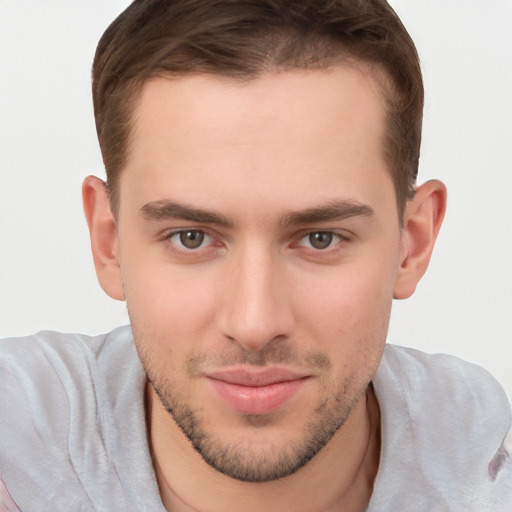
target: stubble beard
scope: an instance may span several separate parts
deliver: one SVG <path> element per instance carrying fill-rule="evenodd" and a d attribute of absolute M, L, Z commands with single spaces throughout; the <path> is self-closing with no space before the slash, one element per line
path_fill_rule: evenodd
<path fill-rule="evenodd" d="M 274 444 L 258 445 L 257 442 L 244 444 L 240 441 L 220 439 L 208 427 L 208 422 L 200 412 L 191 408 L 173 392 L 173 386 L 164 378 L 158 378 L 151 370 L 145 366 L 147 376 L 155 392 L 165 408 L 205 462 L 217 471 L 239 481 L 248 482 L 266 482 L 276 480 L 291 475 L 307 464 L 330 440 L 343 425 L 360 398 L 366 389 L 366 385 L 356 392 L 348 382 L 341 383 L 338 389 L 315 408 L 312 418 L 303 428 L 299 440 L 290 441 L 283 445 Z M 263 416 L 255 416 L 247 415 L 242 418 L 249 429 L 264 429 L 272 420 Z"/>

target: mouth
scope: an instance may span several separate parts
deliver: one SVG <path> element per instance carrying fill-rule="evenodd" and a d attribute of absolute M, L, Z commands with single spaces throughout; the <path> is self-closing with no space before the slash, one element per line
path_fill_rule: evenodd
<path fill-rule="evenodd" d="M 259 415 L 270 414 L 285 405 L 301 388 L 310 377 L 306 375 L 279 368 L 271 368 L 254 371 L 239 368 L 210 373 L 206 376 L 215 393 L 229 408 L 239 413 L 250 415 Z"/>

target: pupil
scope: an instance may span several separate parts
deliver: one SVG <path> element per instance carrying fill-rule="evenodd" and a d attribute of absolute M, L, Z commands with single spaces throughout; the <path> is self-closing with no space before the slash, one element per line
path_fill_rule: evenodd
<path fill-rule="evenodd" d="M 332 233 L 324 232 L 316 232 L 309 235 L 310 242 L 312 246 L 317 249 L 324 249 L 330 246 L 332 241 L 333 237 Z"/>
<path fill-rule="evenodd" d="M 180 233 L 180 241 L 185 247 L 190 249 L 194 249 L 200 246 L 204 239 L 204 233 L 200 231 L 188 231 Z"/>

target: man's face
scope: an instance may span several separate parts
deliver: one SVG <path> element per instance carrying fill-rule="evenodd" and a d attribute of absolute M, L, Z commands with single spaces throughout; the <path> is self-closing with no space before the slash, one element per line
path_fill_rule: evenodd
<path fill-rule="evenodd" d="M 124 291 L 139 354 L 155 390 L 167 410 L 209 464 L 233 478 L 261 482 L 291 474 L 316 454 L 342 425 L 374 376 L 384 347 L 400 250 L 400 231 L 393 185 L 383 154 L 384 108 L 376 86 L 357 69 L 342 66 L 324 71 L 294 71 L 267 75 L 246 83 L 206 76 L 154 80 L 146 84 L 136 109 L 132 149 L 120 183 L 117 252 L 122 271 Z"/>

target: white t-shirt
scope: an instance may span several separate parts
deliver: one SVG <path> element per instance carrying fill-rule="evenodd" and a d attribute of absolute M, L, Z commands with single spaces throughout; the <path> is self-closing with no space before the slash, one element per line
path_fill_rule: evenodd
<path fill-rule="evenodd" d="M 122 327 L 106 335 L 94 337 L 47 332 L 28 337 L 0 341 L 0 479 L 0 512 L 15 510 L 14 502 L 21 512 L 130 511 L 166 512 L 161 502 L 148 448 L 144 409 L 145 376 L 136 352 L 129 327 Z M 368 512 L 436 511 L 512 512 L 512 460 L 503 442 L 510 427 L 510 405 L 502 388 L 486 371 L 451 356 L 425 354 L 415 350 L 388 345 L 373 383 L 381 410 L 382 448 L 380 466 Z"/>

